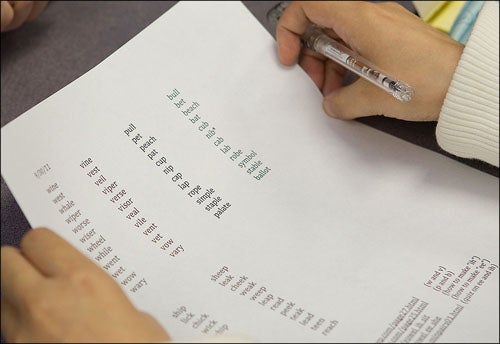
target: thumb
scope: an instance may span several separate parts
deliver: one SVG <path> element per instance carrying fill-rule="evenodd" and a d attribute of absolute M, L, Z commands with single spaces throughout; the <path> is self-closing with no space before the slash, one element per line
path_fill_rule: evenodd
<path fill-rule="evenodd" d="M 323 106 L 324 110 L 329 116 L 342 119 L 351 119 L 379 114 L 381 114 L 385 103 L 392 101 L 390 95 L 367 81 L 359 78 L 357 81 L 347 86 L 338 88 L 326 95 L 323 101 Z"/>

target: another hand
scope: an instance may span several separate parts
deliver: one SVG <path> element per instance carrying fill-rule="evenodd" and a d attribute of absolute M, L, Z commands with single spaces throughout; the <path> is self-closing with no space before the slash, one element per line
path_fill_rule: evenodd
<path fill-rule="evenodd" d="M 128 299 L 120 287 L 109 275 L 56 234 L 46 229 L 35 229 L 28 232 L 22 240 L 20 250 L 13 247 L 1 247 L 1 289 L 2 293 L 1 312 L 1 327 L 3 334 L 8 342 L 157 342 L 169 340 L 169 336 L 161 326 L 150 316 L 137 310 Z"/>
<path fill-rule="evenodd" d="M 19 27 L 24 23 L 35 19 L 44 9 L 49 1 L 1 1 L 1 32 L 8 31 L 15 29 Z"/>
<path fill-rule="evenodd" d="M 323 104 L 326 113 L 334 117 L 348 119 L 378 114 L 411 121 L 428 121 L 437 120 L 453 74 L 462 52 L 464 46 L 447 35 L 435 29 L 397 3 L 377 3 L 353 1 L 339 1 L 323 2 L 305 1 L 291 3 L 283 14 L 277 25 L 277 42 L 280 61 L 286 65 L 293 65 L 300 58 L 300 64 L 322 91 L 325 98 Z M 311 22 L 332 30 L 330 34 L 390 75 L 411 85 L 415 91 L 413 99 L 407 103 L 402 103 L 376 86 L 361 78 L 347 86 L 341 86 L 346 70 L 339 65 L 307 49 L 301 52 L 300 36 Z"/>

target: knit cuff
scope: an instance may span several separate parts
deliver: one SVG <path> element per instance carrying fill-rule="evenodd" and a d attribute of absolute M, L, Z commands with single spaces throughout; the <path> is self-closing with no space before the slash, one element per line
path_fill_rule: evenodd
<path fill-rule="evenodd" d="M 436 130 L 437 143 L 445 150 L 460 157 L 480 159 L 498 167 L 499 163 L 499 26 L 499 6 L 497 1 L 486 1 L 478 17 L 455 72 L 443 105 Z"/>

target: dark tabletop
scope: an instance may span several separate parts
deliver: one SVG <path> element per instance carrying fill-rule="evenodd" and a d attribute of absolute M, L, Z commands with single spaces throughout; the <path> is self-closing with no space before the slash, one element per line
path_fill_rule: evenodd
<path fill-rule="evenodd" d="M 173 1 L 117 1 L 113 2 L 103 1 L 96 2 L 88 1 L 51 2 L 38 19 L 16 30 L 1 34 L 1 125 L 3 126 L 80 76 L 98 64 L 175 4 Z M 498 177 L 499 172 L 497 168 L 483 162 L 452 157 L 437 146 L 435 135 L 435 122 L 418 123 L 401 121 L 380 116 L 373 116 L 358 120 L 370 126 L 426 148 L 460 161 L 475 168 Z M 29 225 L 2 178 L 1 183 L 1 243 L 17 245 Z M 270 33 L 274 34 L 272 26 L 266 19 L 266 13 L 278 1 L 244 1 L 245 4 Z M 414 12 L 411 1 L 400 1 L 405 7 Z"/>

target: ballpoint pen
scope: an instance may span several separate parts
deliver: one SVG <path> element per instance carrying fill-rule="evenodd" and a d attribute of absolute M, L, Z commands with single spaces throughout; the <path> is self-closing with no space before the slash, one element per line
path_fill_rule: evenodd
<path fill-rule="evenodd" d="M 351 50 L 327 35 L 318 25 L 310 24 L 304 33 L 301 37 L 304 45 L 308 48 L 321 54 L 339 64 L 387 92 L 397 99 L 403 102 L 407 102 L 411 100 L 414 94 L 413 88 L 405 82 L 396 79 L 384 73 L 374 65 Z M 276 24 L 285 9 L 289 3 L 285 1 L 280 3 L 274 7 L 268 12 L 267 17 L 271 23 Z"/>

